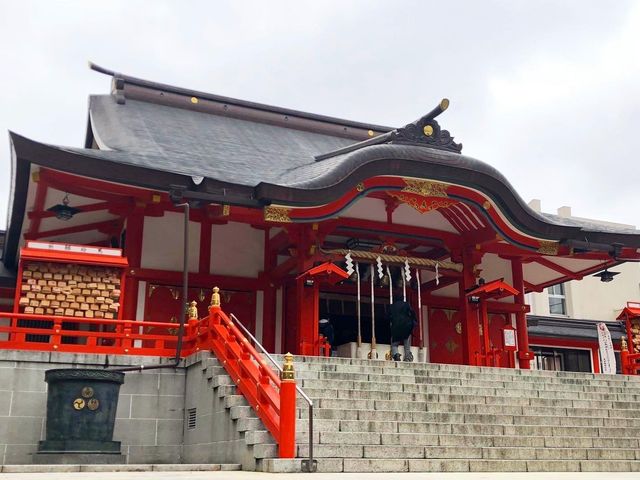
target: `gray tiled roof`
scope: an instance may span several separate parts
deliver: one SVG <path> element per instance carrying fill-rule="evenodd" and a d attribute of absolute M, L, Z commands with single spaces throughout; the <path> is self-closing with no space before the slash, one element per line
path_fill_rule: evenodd
<path fill-rule="evenodd" d="M 88 152 L 82 149 L 69 149 L 102 158 L 181 174 L 196 175 L 241 185 L 254 186 L 262 182 L 280 184 L 286 173 L 302 166 L 315 164 L 314 156 L 355 143 L 353 140 L 244 120 L 133 100 L 127 100 L 126 104 L 118 105 L 110 94 L 90 97 L 90 117 L 95 137 L 102 146 L 114 151 Z"/>

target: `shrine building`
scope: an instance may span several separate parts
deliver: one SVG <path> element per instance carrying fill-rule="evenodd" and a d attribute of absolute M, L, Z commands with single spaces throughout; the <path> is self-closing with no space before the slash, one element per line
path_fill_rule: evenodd
<path fill-rule="evenodd" d="M 51 335 L 20 332 L 18 328 L 43 328 L 56 316 L 65 317 L 68 329 L 91 330 L 103 320 L 139 321 L 139 334 L 168 335 L 175 330 L 155 323 L 177 323 L 186 304 L 195 300 L 199 318 L 206 316 L 212 287 L 220 287 L 224 312 L 232 313 L 269 352 L 326 356 L 330 348 L 319 332 L 319 319 L 328 319 L 334 327 L 334 355 L 384 359 L 390 342 L 388 306 L 400 296 L 407 299 L 420 318 L 412 338 L 416 361 L 527 368 L 533 358 L 527 331 L 525 294 L 601 272 L 622 262 L 640 261 L 640 233 L 549 217 L 531 209 L 496 168 L 462 153 L 462 146 L 440 124 L 450 103 L 445 99 L 419 119 L 397 128 L 339 119 L 179 88 L 128 76 L 93 65 L 93 70 L 112 77 L 111 93 L 91 96 L 84 147 L 49 145 L 11 132 L 12 172 L 0 294 L 6 309 L 24 317 L 0 319 L 2 348 L 52 350 Z M 57 351 L 100 352 L 114 344 L 83 338 L 55 344 Z M 171 356 L 171 342 L 162 348 L 140 336 L 129 345 L 132 353 Z M 558 336 L 539 328 L 536 343 L 558 345 Z M 188 253 L 188 298 L 183 295 L 183 251 Z M 89 320 L 91 326 L 73 327 L 72 318 Z"/>

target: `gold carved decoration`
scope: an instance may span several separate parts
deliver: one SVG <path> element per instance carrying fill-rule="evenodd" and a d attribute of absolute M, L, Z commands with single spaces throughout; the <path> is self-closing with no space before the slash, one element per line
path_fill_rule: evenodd
<path fill-rule="evenodd" d="M 557 255 L 559 248 L 559 243 L 554 241 L 550 241 L 540 240 L 540 245 L 537 251 L 542 254 L 549 255 Z"/>
<path fill-rule="evenodd" d="M 230 212 L 230 205 L 226 204 L 224 204 L 222 210 L 222 216 L 229 216 Z"/>
<path fill-rule="evenodd" d="M 210 306 L 216 307 L 220 307 L 221 303 L 219 291 L 219 287 L 213 287 L 211 301 Z"/>
<path fill-rule="evenodd" d="M 419 212 L 423 214 L 436 209 L 449 207 L 457 201 L 440 196 L 432 197 L 426 197 L 415 193 L 411 194 L 403 193 L 405 189 L 401 192 L 386 192 L 391 196 L 410 206 Z"/>
<path fill-rule="evenodd" d="M 456 333 L 461 334 L 462 334 L 462 326 L 461 322 L 457 322 L 455 326 L 455 329 Z"/>
<path fill-rule="evenodd" d="M 448 197 L 446 192 L 448 185 L 446 184 L 425 180 L 406 178 L 403 179 L 407 186 L 402 189 L 402 192 L 411 193 L 422 196 L 429 197 Z"/>
<path fill-rule="evenodd" d="M 274 206 L 266 206 L 264 209 L 264 219 L 265 221 L 285 223 L 291 223 L 291 220 L 289 216 L 291 209 L 282 207 Z"/>
<path fill-rule="evenodd" d="M 83 409 L 85 406 L 85 400 L 81 398 L 76 398 L 73 402 L 73 408 L 78 411 Z"/>
<path fill-rule="evenodd" d="M 195 301 L 191 301 L 189 307 L 187 311 L 189 320 L 198 319 L 198 315 L 197 302 Z"/>
<path fill-rule="evenodd" d="M 288 352 L 284 357 L 284 362 L 282 371 L 281 375 L 281 379 L 286 380 L 295 380 L 295 374 L 293 360 L 293 355 Z"/>

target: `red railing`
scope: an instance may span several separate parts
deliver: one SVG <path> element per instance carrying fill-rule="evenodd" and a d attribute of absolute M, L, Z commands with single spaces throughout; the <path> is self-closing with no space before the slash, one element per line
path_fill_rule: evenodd
<path fill-rule="evenodd" d="M 293 379 L 282 379 L 267 365 L 262 357 L 219 306 L 212 305 L 209 310 L 209 316 L 199 322 L 196 334 L 196 349 L 209 349 L 213 351 L 235 383 L 238 389 L 245 397 L 279 445 L 279 458 L 294 458 L 295 452 L 296 383 Z"/>
<path fill-rule="evenodd" d="M 622 348 L 620 353 L 621 359 L 621 370 L 623 374 L 630 375 L 638 375 L 640 371 L 640 353 L 629 353 L 626 349 Z"/>
<path fill-rule="evenodd" d="M 0 313 L 0 349 L 47 351 L 99 354 L 146 355 L 170 357 L 175 354 L 177 339 L 177 327 L 176 323 L 102 319 L 9 313 Z M 237 386 L 261 419 L 279 445 L 280 458 L 293 458 L 295 454 L 296 385 L 294 380 L 281 380 L 267 364 L 219 306 L 211 306 L 209 316 L 201 320 L 190 319 L 185 327 L 182 354 L 186 356 L 198 350 L 209 350 L 213 351 Z"/>
<path fill-rule="evenodd" d="M 213 352 L 279 445 L 279 457 L 292 459 L 295 455 L 296 384 L 291 370 L 291 379 L 281 378 L 267 365 L 261 356 L 220 307 L 219 305 L 211 305 L 208 316 L 200 320 L 191 317 L 185 326 L 182 355 L 186 356 L 199 350 L 209 350 Z M 105 319 L 8 313 L 0 313 L 0 349 L 48 351 L 75 353 L 172 356 L 176 353 L 178 327 L 177 323 Z"/>
<path fill-rule="evenodd" d="M 61 316 L 52 316 L 0 312 L 0 349 L 51 351 L 75 353 L 164 356 L 168 357 L 175 354 L 177 339 L 177 324 L 166 322 L 141 322 L 133 320 L 118 320 Z M 185 329 L 183 354 L 187 355 L 195 351 L 195 332 L 191 323 Z"/>

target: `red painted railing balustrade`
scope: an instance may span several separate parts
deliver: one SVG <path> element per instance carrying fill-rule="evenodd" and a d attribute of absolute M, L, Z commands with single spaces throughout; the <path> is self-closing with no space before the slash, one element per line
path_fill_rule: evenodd
<path fill-rule="evenodd" d="M 197 329 L 196 350 L 211 349 L 229 374 L 239 390 L 245 397 L 279 445 L 279 458 L 295 458 L 296 383 L 293 378 L 280 378 L 265 362 L 263 358 L 226 314 L 221 309 L 215 288 L 214 294 L 208 317 L 200 321 Z M 287 363 L 285 363 L 285 375 L 287 371 Z"/>
<path fill-rule="evenodd" d="M 51 351 L 75 353 L 125 355 L 138 355 L 170 357 L 175 354 L 177 338 L 177 323 L 163 322 L 105 319 L 63 316 L 25 314 L 0 312 L 0 349 L 40 351 Z M 185 331 L 183 353 L 187 355 L 195 351 L 195 336 L 188 325 Z M 153 330 L 167 331 L 167 334 L 153 333 Z"/>

